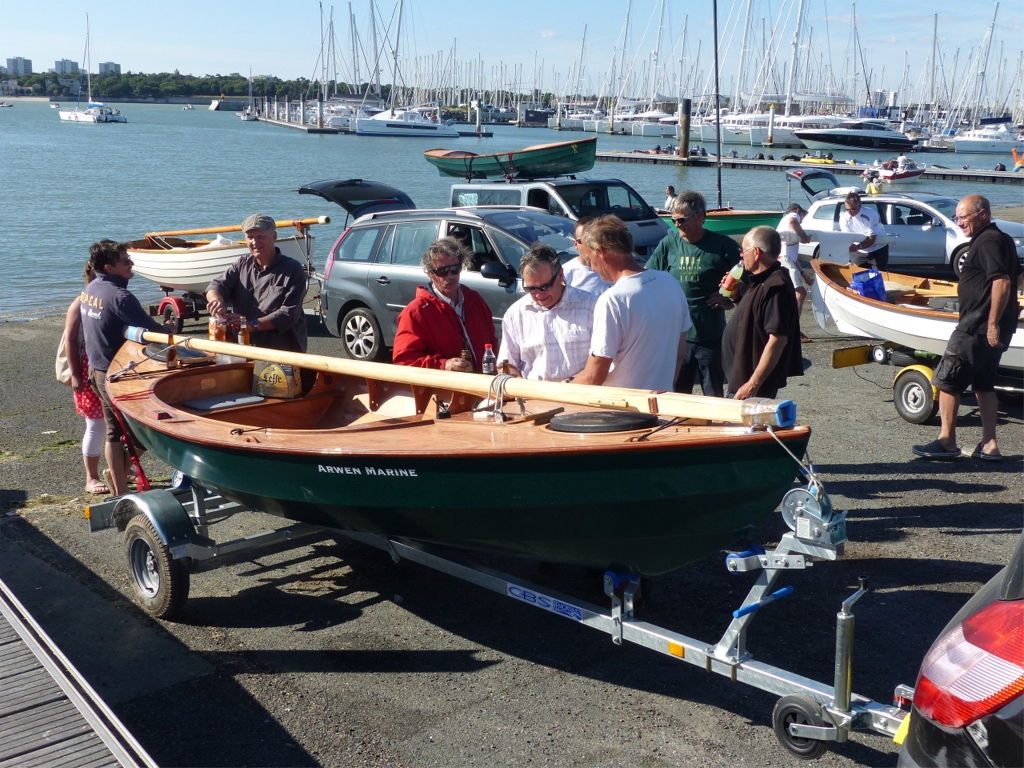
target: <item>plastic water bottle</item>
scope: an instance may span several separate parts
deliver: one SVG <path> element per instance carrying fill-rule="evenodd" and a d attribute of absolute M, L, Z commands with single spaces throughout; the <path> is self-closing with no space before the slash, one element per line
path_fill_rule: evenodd
<path fill-rule="evenodd" d="M 496 357 L 491 344 L 486 344 L 482 360 L 482 373 L 486 375 L 496 375 Z"/>
<path fill-rule="evenodd" d="M 744 271 L 744 267 L 741 261 L 731 269 L 720 288 L 720 294 L 729 299 L 734 299 L 738 291 L 738 285 Z"/>

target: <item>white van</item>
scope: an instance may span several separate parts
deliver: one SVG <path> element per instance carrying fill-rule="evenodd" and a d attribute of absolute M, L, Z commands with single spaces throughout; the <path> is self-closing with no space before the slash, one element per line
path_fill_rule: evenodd
<path fill-rule="evenodd" d="M 541 181 L 485 182 L 456 184 L 452 186 L 451 206 L 456 207 L 473 207 L 493 205 L 531 206 L 575 221 L 581 218 L 613 214 L 628 224 L 633 237 L 635 253 L 644 262 L 663 238 L 671 229 L 629 184 L 617 179 L 584 179 L 567 178 Z"/>

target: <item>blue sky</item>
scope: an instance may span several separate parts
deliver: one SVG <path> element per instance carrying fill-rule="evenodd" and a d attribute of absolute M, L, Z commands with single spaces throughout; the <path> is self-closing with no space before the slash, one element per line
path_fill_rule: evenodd
<path fill-rule="evenodd" d="M 43 6 L 8 1 L 0 14 L 0 61 L 19 55 L 32 59 L 36 72 L 50 68 L 56 59 L 83 60 L 86 11 L 90 15 L 93 63 L 115 60 L 126 71 L 179 71 L 198 75 L 249 71 L 291 78 L 313 75 L 319 50 L 320 18 L 318 3 L 307 0 L 285 3 L 262 0 L 183 0 L 161 4 L 108 0 L 90 5 L 74 0 L 51 0 Z M 587 25 L 587 71 L 592 90 L 598 90 L 625 20 L 627 0 L 406 0 L 402 52 L 424 56 L 450 50 L 455 39 L 460 62 L 482 56 L 485 73 L 500 64 L 522 64 L 526 81 L 533 80 L 534 61 L 544 62 L 544 87 L 550 90 L 555 71 L 564 78 L 576 57 Z M 958 75 L 962 77 L 969 52 L 980 45 L 994 10 L 994 2 L 860 0 L 856 6 L 861 45 L 875 81 L 889 90 L 899 88 L 907 55 L 911 81 L 919 82 L 931 53 L 933 13 L 938 13 L 939 45 L 951 77 L 953 58 L 959 48 Z M 805 25 L 813 27 L 812 45 L 817 61 L 827 60 L 826 23 L 833 68 L 840 71 L 849 51 L 851 2 L 805 0 Z M 689 13 L 687 47 L 691 61 L 701 39 L 701 67 L 710 70 L 711 2 L 690 3 L 668 0 L 663 57 L 678 56 L 684 16 Z M 1024 4 L 1019 0 L 1002 0 L 989 66 L 990 79 L 998 77 L 1000 41 L 1007 64 L 1007 88 L 1012 81 L 1024 37 Z M 753 47 L 760 47 L 780 15 L 781 62 L 788 63 L 797 0 L 754 0 Z M 655 47 L 659 0 L 633 0 L 631 41 L 642 62 Z M 730 14 L 743 14 L 746 0 L 719 0 L 719 21 L 723 52 L 733 35 L 731 52 L 723 66 L 722 91 L 729 94 L 737 66 L 740 35 L 725 24 Z M 339 49 L 348 60 L 348 2 L 334 5 Z M 365 45 L 369 45 L 369 0 L 353 0 L 352 5 Z M 387 21 L 397 0 L 379 0 L 379 12 Z M 390 81 L 390 70 L 385 65 L 383 81 Z"/>

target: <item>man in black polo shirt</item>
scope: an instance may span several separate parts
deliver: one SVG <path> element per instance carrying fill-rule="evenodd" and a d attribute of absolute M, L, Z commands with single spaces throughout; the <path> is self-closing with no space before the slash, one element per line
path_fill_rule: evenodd
<path fill-rule="evenodd" d="M 1000 358 L 1014 333 L 1020 308 L 1016 297 L 1020 267 L 1012 239 L 992 224 L 989 200 L 979 195 L 971 195 L 961 200 L 956 209 L 957 223 L 971 241 L 958 286 L 960 321 L 950 338 L 945 354 L 936 369 L 931 383 L 939 390 L 940 436 L 927 445 L 913 446 L 914 454 L 928 458 L 952 458 L 962 455 L 956 439 L 956 422 L 962 393 L 970 385 L 976 395 L 982 424 L 982 439 L 971 455 L 980 460 L 1001 461 L 1001 456 L 996 438 L 997 402 L 994 387 Z"/>
<path fill-rule="evenodd" d="M 779 261 L 781 242 L 780 234 L 772 227 L 760 226 L 751 230 L 744 238 L 740 254 L 746 271 L 750 273 L 749 286 L 727 326 L 722 339 L 722 354 L 730 395 L 740 400 L 755 397 L 775 398 L 780 388 L 785 387 L 789 376 L 803 376 L 798 310 L 795 290 L 788 273 Z M 714 303 L 727 308 L 732 306 L 732 302 L 719 294 Z"/>
<path fill-rule="evenodd" d="M 225 317 L 235 329 L 244 317 L 251 331 L 250 341 L 255 346 L 306 353 L 307 334 L 303 303 L 307 287 L 306 269 L 296 260 L 283 255 L 277 245 L 276 222 L 269 216 L 257 212 L 246 219 L 242 226 L 250 253 L 242 256 L 220 277 L 211 282 L 206 293 L 209 312 L 213 317 Z M 226 313 L 225 302 L 231 302 L 234 312 Z"/>

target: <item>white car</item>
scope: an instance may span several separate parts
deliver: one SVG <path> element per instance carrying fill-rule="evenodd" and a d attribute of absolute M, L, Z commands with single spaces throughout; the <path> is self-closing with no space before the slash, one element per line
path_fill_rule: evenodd
<path fill-rule="evenodd" d="M 861 192 L 862 206 L 874 209 L 889 239 L 889 267 L 936 268 L 951 268 L 958 279 L 969 245 L 969 239 L 955 223 L 957 199 L 932 193 L 890 193 L 867 195 Z M 860 191 L 855 187 L 839 187 L 834 175 L 824 170 L 795 169 L 787 172 L 787 178 L 798 180 L 812 200 L 802 224 L 805 231 L 840 231 L 839 220 L 844 208 L 845 195 L 851 190 Z M 1000 230 L 1012 237 L 1019 260 L 1024 264 L 1024 224 L 994 219 Z M 818 243 L 800 245 L 800 256 L 816 259 L 819 254 Z"/>

